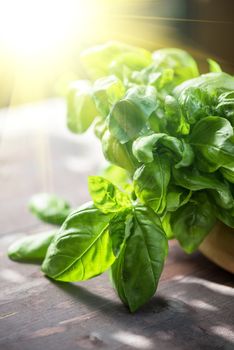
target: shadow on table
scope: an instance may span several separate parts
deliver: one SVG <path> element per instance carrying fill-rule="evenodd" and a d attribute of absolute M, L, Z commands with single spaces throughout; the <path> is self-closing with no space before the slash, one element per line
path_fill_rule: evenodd
<path fill-rule="evenodd" d="M 221 307 L 228 303 L 232 304 L 233 293 L 232 288 L 215 282 L 212 275 L 212 281 L 190 276 L 177 280 L 172 280 L 167 283 L 166 291 L 164 296 L 159 295 L 154 297 L 144 306 L 134 314 L 131 314 L 126 307 L 122 305 L 116 300 L 112 300 L 106 297 L 94 293 L 80 285 L 54 282 L 55 285 L 69 295 L 78 302 L 86 305 L 94 313 L 93 317 L 96 318 L 96 322 L 103 317 L 110 319 L 110 324 L 114 323 L 118 332 L 107 335 L 120 343 L 125 347 L 147 349 L 167 349 L 204 349 L 208 350 L 221 349 L 229 350 L 233 349 L 234 337 L 231 329 L 234 322 L 233 315 L 230 306 L 230 312 L 225 315 Z"/>

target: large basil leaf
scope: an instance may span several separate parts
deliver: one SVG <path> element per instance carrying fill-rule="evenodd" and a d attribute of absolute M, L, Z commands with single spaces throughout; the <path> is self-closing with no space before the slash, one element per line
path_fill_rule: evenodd
<path fill-rule="evenodd" d="M 175 237 L 179 242 L 182 247 L 187 253 L 191 253 L 197 249 L 202 241 L 210 231 L 215 223 L 215 215 L 212 206 L 207 197 L 205 193 L 200 193 L 193 196 L 192 200 L 171 214 L 170 222 L 172 231 Z"/>
<path fill-rule="evenodd" d="M 166 203 L 167 189 L 170 179 L 170 163 L 166 157 L 161 155 L 155 155 L 155 159 L 154 162 L 144 165 L 137 169 L 134 175 L 134 186 L 135 192 L 138 198 L 144 203 L 154 209 L 157 213 L 161 214 L 166 207 Z"/>
<path fill-rule="evenodd" d="M 136 311 L 139 307 L 146 303 L 154 294 L 163 268 L 165 258 L 167 254 L 167 239 L 157 215 L 149 208 L 138 206 L 133 211 L 130 233 L 124 244 L 120 254 L 111 268 L 113 282 L 119 295 L 121 300 L 129 307 L 132 312 Z"/>
<path fill-rule="evenodd" d="M 108 115 L 113 104 L 119 100 L 121 98 L 122 98 L 125 92 L 125 88 L 122 82 L 118 78 L 113 75 L 110 76 L 98 79 L 94 84 L 93 91 L 93 99 L 94 99 L 97 110 L 105 117 Z"/>
<path fill-rule="evenodd" d="M 72 213 L 64 223 L 59 232 L 55 237 L 48 250 L 42 266 L 42 271 L 50 277 L 57 280 L 70 282 L 86 280 L 102 273 L 111 266 L 115 259 L 112 250 L 111 242 L 108 230 L 110 220 L 113 214 L 104 214 L 98 209 L 94 207 L 86 207 Z"/>
<path fill-rule="evenodd" d="M 81 80 L 71 84 L 67 97 L 67 125 L 70 130 L 75 133 L 82 133 L 86 131 L 89 127 L 95 118 L 98 114 L 95 104 L 92 98 L 92 87 L 89 81 Z"/>
<path fill-rule="evenodd" d="M 99 208 L 102 212 L 106 213 L 111 212 L 115 212 L 123 209 L 123 208 L 131 206 L 131 202 L 129 196 L 125 193 L 119 190 L 119 188 L 114 185 L 106 179 L 100 176 L 89 176 L 88 181 L 89 191 L 94 203 L 95 207 Z"/>
<path fill-rule="evenodd" d="M 45 193 L 41 193 L 33 196 L 29 202 L 29 208 L 32 213 L 41 220 L 49 223 L 57 225 L 61 225 L 65 220 L 71 211 L 70 206 L 64 199 L 58 197 L 58 196 Z"/>
<path fill-rule="evenodd" d="M 215 171 L 219 168 L 223 166 L 227 168 L 234 167 L 234 138 L 230 138 L 233 136 L 233 130 L 232 126 L 228 120 L 224 118 L 212 116 L 210 116 L 200 120 L 194 127 L 191 134 L 190 141 L 196 152 L 196 163 L 199 168 L 204 171 L 211 172 Z"/>
<path fill-rule="evenodd" d="M 185 168 L 182 170 L 174 168 L 172 171 L 175 183 L 180 186 L 188 189 L 192 191 L 195 191 L 207 189 L 218 205 L 224 208 L 231 208 L 233 205 L 233 197 L 228 183 L 219 179 L 216 174 L 209 174 L 200 172 L 195 168 Z"/>
<path fill-rule="evenodd" d="M 164 149 L 169 150 L 173 153 L 172 156 L 173 161 L 176 163 L 175 167 L 178 168 L 191 165 L 193 161 L 194 157 L 193 151 L 190 145 L 188 144 L 182 139 L 181 140 L 175 137 L 170 136 L 163 133 L 157 133 L 137 138 L 133 143 L 133 153 L 139 162 L 145 163 L 152 162 L 154 158 L 154 154 L 159 147 Z"/>
<path fill-rule="evenodd" d="M 21 238 L 15 241 L 8 249 L 8 256 L 13 260 L 25 262 L 42 262 L 45 257 L 48 248 L 52 240 L 57 233 L 54 231 L 48 231 L 50 232 L 45 232 L 32 235 Z"/>
<path fill-rule="evenodd" d="M 129 89 L 123 99 L 119 100 L 113 107 L 110 113 L 109 118 L 109 129 L 113 136 L 117 138 L 121 143 L 125 143 L 135 138 L 143 128 L 144 128 L 149 117 L 156 108 L 156 91 L 153 87 L 149 86 L 136 86 Z"/>

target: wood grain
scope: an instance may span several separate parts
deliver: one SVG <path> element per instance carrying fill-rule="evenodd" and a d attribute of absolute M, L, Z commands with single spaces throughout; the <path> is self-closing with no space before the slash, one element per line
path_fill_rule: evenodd
<path fill-rule="evenodd" d="M 40 223 L 27 212 L 27 204 L 29 197 L 36 192 L 53 191 L 65 197 L 75 206 L 84 201 L 89 200 L 86 181 L 87 174 L 96 173 L 104 162 L 100 155 L 99 146 L 90 134 L 80 137 L 68 133 L 65 128 L 64 107 L 62 101 L 49 101 L 37 105 L 0 113 L 0 128 L 7 114 L 7 127 L 1 128 L 0 210 L 1 214 L 0 219 L 0 350 L 28 350 L 55 349 L 59 350 L 96 349 L 143 349 L 176 350 L 221 349 L 230 350 L 234 348 L 233 285 L 233 276 L 210 262 L 198 252 L 187 256 L 175 242 L 170 242 L 170 251 L 157 293 L 151 301 L 135 314 L 131 314 L 120 302 L 112 288 L 107 274 L 82 283 L 56 283 L 44 277 L 38 265 L 22 264 L 10 261 L 6 255 L 7 247 L 16 237 L 42 231 L 50 226 Z"/>

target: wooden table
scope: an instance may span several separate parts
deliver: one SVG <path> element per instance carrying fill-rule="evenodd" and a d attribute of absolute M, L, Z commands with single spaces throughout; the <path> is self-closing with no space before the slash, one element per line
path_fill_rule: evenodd
<path fill-rule="evenodd" d="M 233 276 L 214 265 L 198 252 L 187 256 L 175 242 L 171 242 L 169 256 L 155 297 L 135 314 L 131 314 L 120 302 L 113 291 L 106 274 L 83 283 L 71 284 L 53 282 L 44 277 L 39 266 L 11 262 L 6 255 L 7 248 L 12 241 L 26 234 L 32 234 L 46 229 L 50 226 L 41 223 L 27 211 L 27 202 L 34 193 L 45 191 L 54 192 L 66 198 L 75 206 L 89 199 L 87 188 L 87 174 L 95 174 L 104 163 L 98 143 L 90 133 L 80 137 L 67 132 L 65 125 L 65 107 L 61 100 L 53 100 L 33 105 L 0 112 L 1 143 L 0 154 L 0 271 L 0 350 L 83 349 L 156 349 L 163 350 L 234 349 Z"/>

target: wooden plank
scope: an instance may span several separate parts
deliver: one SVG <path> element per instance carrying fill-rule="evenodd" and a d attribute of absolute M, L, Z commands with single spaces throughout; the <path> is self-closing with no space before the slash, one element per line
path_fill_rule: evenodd
<path fill-rule="evenodd" d="M 5 165 L 0 171 L 1 192 L 0 196 L 1 227 L 0 250 L 0 349 L 7 350 L 76 349 L 171 349 L 205 349 L 209 350 L 221 349 L 230 350 L 234 348 L 233 285 L 233 276 L 211 263 L 198 252 L 187 256 L 174 241 L 170 242 L 170 251 L 156 296 L 136 313 L 132 314 L 122 305 L 112 288 L 107 274 L 82 283 L 56 283 L 44 277 L 38 265 L 21 264 L 10 261 L 6 255 L 7 248 L 11 242 L 22 235 L 41 231 L 50 227 L 40 223 L 27 212 L 27 201 L 33 193 L 43 190 L 56 192 L 70 200 L 74 206 L 88 199 L 86 180 L 87 174 L 96 173 L 103 161 L 99 154 L 98 146 L 90 135 L 78 139 L 64 130 L 64 106 L 58 101 L 19 110 L 13 111 L 4 139 L 4 150 L 1 155 Z M 39 153 L 36 138 L 38 127 L 42 132 L 42 144 Z M 34 115 L 38 117 L 42 112 L 44 117 L 32 122 L 30 118 Z M 20 128 L 21 120 L 28 125 L 27 130 Z M 3 116 L 3 111 L 0 115 L 0 126 Z"/>

